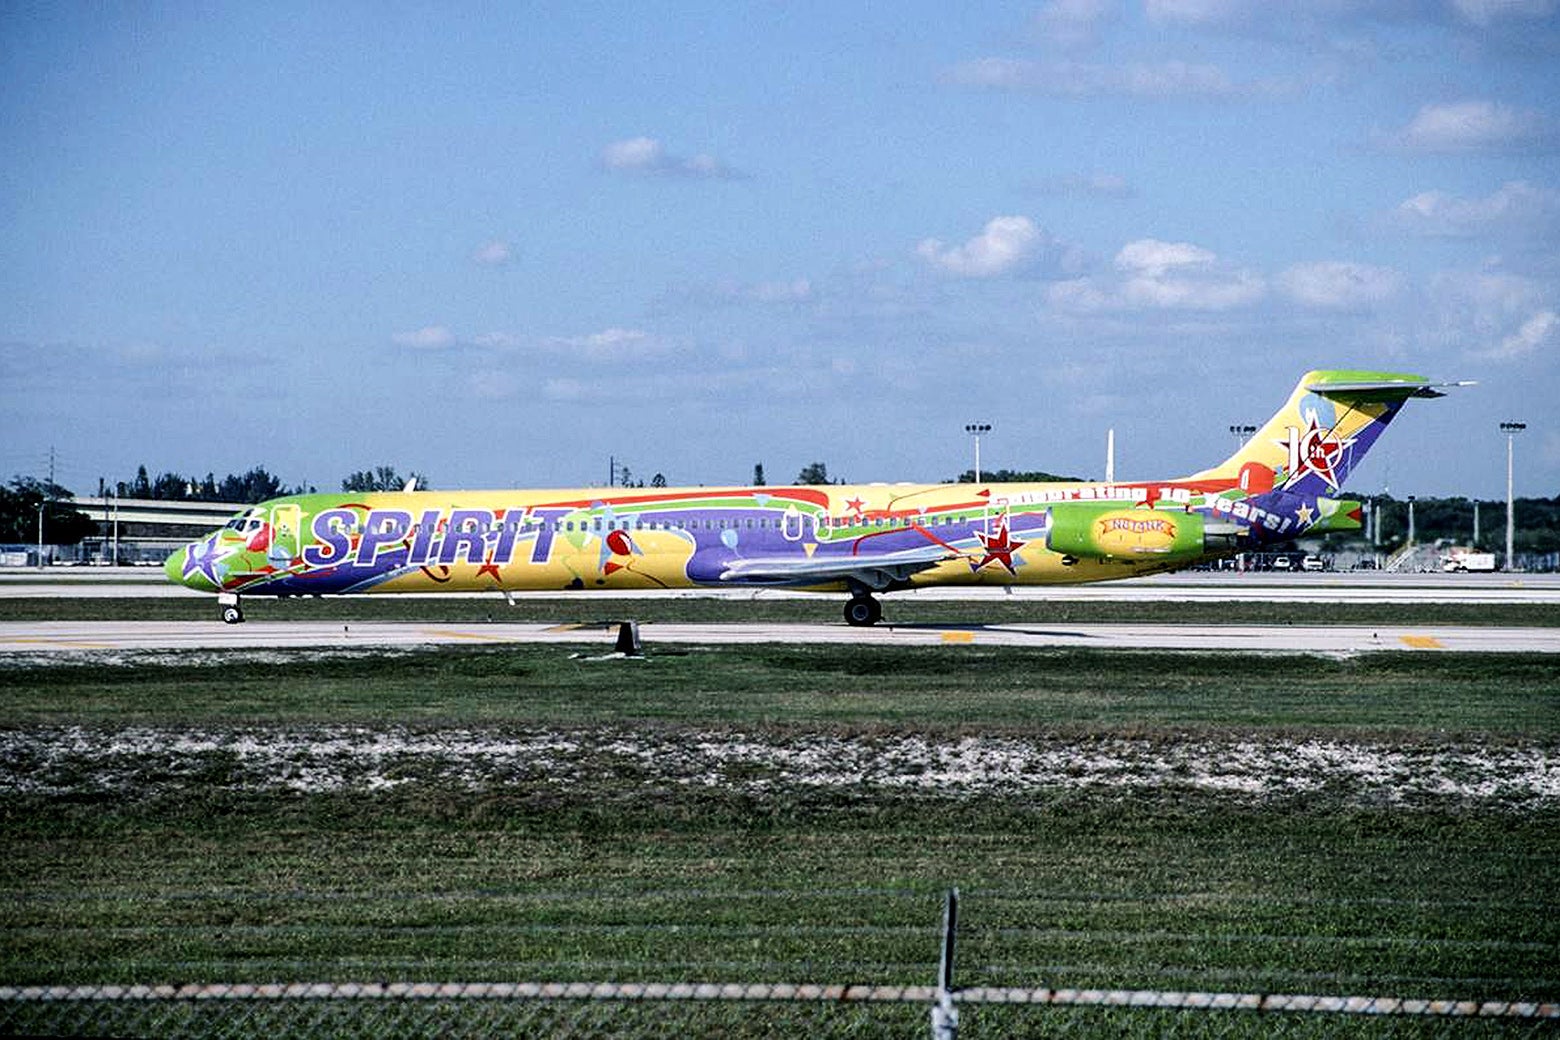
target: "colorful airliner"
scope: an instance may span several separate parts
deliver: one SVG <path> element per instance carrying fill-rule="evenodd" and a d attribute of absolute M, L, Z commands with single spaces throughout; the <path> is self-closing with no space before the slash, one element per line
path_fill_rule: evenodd
<path fill-rule="evenodd" d="M 571 490 L 417 491 L 291 495 L 259 504 L 170 556 L 164 569 L 173 582 L 216 594 L 224 622 L 242 621 L 241 596 L 308 596 L 372 593 L 771 587 L 849 593 L 843 614 L 850 625 L 872 625 L 882 619 L 878 593 L 936 585 L 1070 584 L 1111 580 L 1168 571 L 1295 537 L 1361 527 L 1361 504 L 1339 496 L 1345 479 L 1410 397 L 1442 397 L 1441 385 L 1410 374 L 1323 369 L 1306 373 L 1282 408 L 1227 461 L 1187 477 L 1158 481 L 575 489 Z"/>

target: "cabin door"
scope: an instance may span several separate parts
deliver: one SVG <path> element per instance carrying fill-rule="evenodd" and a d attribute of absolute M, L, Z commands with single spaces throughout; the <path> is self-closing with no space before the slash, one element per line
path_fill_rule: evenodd
<path fill-rule="evenodd" d="M 301 557 L 302 535 L 302 508 L 296 504 L 286 504 L 273 507 L 271 517 L 272 533 L 271 548 L 268 555 L 271 559 L 291 561 Z"/>

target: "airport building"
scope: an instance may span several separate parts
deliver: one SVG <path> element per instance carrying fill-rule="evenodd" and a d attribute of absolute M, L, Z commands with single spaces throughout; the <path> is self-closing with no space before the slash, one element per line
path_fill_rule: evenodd
<path fill-rule="evenodd" d="M 172 551 L 202 535 L 223 526 L 234 515 L 249 507 L 238 503 L 81 496 L 63 503 L 95 520 L 99 533 L 73 546 L 43 546 L 45 563 L 160 565 Z M 37 545 L 0 547 L 0 566 L 38 566 Z"/>

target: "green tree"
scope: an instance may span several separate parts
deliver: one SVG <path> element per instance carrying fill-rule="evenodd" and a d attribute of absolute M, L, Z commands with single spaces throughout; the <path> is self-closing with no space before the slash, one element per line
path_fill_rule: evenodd
<path fill-rule="evenodd" d="M 43 510 L 43 542 L 53 545 L 73 545 L 96 534 L 98 525 L 92 518 L 66 503 L 74 494 L 59 485 L 29 477 L 17 476 L 6 486 L 0 487 L 0 542 L 37 544 L 40 502 Z"/>
<path fill-rule="evenodd" d="M 997 483 L 1012 482 L 1018 483 L 1039 482 L 1079 482 L 1086 478 L 1058 475 L 1043 471 L 1016 471 L 1007 469 L 983 470 L 981 476 L 983 482 Z M 955 483 L 973 483 L 975 478 L 974 470 L 970 469 L 963 472 L 956 478 Z"/>
<path fill-rule="evenodd" d="M 820 461 L 810 463 L 802 468 L 797 478 L 797 483 L 803 485 L 823 485 L 831 483 L 825 463 Z"/>
<path fill-rule="evenodd" d="M 162 473 L 152 482 L 151 497 L 160 500 L 186 500 L 191 497 L 192 489 L 196 489 L 196 484 L 193 480 L 175 473 Z"/>
<path fill-rule="evenodd" d="M 277 477 L 258 466 L 240 476 L 230 475 L 223 480 L 217 489 L 221 500 L 228 502 L 252 504 L 287 494 L 288 490 Z"/>
<path fill-rule="evenodd" d="M 425 476 L 414 471 L 404 478 L 399 475 L 394 467 L 387 465 L 380 465 L 371 470 L 354 472 L 342 481 L 342 491 L 354 492 L 399 491 L 405 486 L 408 480 L 415 480 L 417 489 L 424 490 L 430 489 L 431 485 Z"/>
<path fill-rule="evenodd" d="M 754 465 L 753 480 L 753 486 L 763 486 L 766 484 L 763 463 L 758 463 Z"/>

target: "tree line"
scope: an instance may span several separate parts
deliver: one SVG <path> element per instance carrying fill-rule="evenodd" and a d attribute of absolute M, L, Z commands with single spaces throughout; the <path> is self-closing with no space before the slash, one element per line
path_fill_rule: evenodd
<path fill-rule="evenodd" d="M 1423 543 L 1442 540 L 1487 551 L 1505 552 L 1506 506 L 1505 500 L 1475 500 L 1463 497 L 1434 498 L 1416 497 L 1414 504 L 1414 530 L 1416 543 Z M 1516 498 L 1514 504 L 1515 528 L 1512 548 L 1517 553 L 1544 553 L 1560 551 L 1560 495 L 1553 498 Z M 1387 545 L 1401 544 L 1408 535 L 1408 501 L 1387 495 L 1366 497 L 1372 511 L 1379 511 L 1382 542 Z M 1475 502 L 1478 506 L 1478 539 L 1473 538 Z"/>
<path fill-rule="evenodd" d="M 211 472 L 202 478 L 173 472 L 162 472 L 153 478 L 142 464 L 132 480 L 115 482 L 111 493 L 123 498 L 171 501 L 221 502 L 240 504 L 252 504 L 287 495 L 314 493 L 319 489 L 311 485 L 290 486 L 260 465 L 242 474 L 230 474 L 218 480 Z M 415 480 L 419 489 L 430 489 L 431 484 L 426 476 L 415 471 L 402 478 L 393 466 L 381 465 L 370 469 L 353 472 L 341 481 L 341 490 L 355 492 L 401 490 L 409 480 Z"/>

